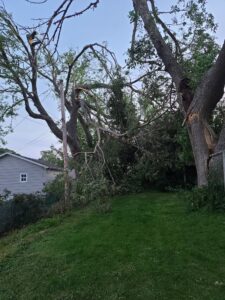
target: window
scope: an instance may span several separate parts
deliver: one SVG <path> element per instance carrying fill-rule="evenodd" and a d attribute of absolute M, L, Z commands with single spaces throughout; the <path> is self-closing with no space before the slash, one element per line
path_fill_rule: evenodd
<path fill-rule="evenodd" d="M 27 173 L 21 173 L 20 176 L 20 182 L 22 183 L 27 182 Z"/>

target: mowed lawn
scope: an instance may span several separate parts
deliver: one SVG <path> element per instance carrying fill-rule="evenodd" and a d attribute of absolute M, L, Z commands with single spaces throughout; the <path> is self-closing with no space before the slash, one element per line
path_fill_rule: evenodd
<path fill-rule="evenodd" d="M 59 216 L 41 221 L 0 239 L 0 300 L 15 299 L 49 299 L 106 300 L 139 299 L 180 300 L 184 299 L 209 300 L 220 300 L 225 299 L 225 215 L 187 212 L 183 200 L 174 194 L 164 193 L 146 193 L 136 195 L 117 197 L 113 200 L 112 212 L 105 214 L 100 214 L 91 208 L 74 212 L 68 216 Z"/>

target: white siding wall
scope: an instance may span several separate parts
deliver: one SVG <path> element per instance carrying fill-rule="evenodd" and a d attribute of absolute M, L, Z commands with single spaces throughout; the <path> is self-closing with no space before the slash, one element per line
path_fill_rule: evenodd
<path fill-rule="evenodd" d="M 46 183 L 51 181 L 55 179 L 56 176 L 62 173 L 61 171 L 51 170 L 47 170 L 47 174 Z"/>
<path fill-rule="evenodd" d="M 23 160 L 12 156 L 6 155 L 0 159 L 0 194 L 6 189 L 10 191 L 14 194 L 19 193 L 32 193 L 43 190 L 43 184 L 49 181 L 47 172 L 45 168 L 39 166 Z M 27 173 L 28 181 L 21 183 L 20 180 L 20 173 Z"/>

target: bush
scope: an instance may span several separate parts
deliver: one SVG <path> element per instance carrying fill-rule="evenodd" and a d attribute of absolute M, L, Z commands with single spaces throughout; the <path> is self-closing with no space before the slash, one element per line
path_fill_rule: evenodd
<path fill-rule="evenodd" d="M 11 208 L 12 214 L 12 222 L 16 229 L 17 228 L 22 226 L 36 221 L 40 218 L 46 213 L 47 209 L 45 205 L 45 200 L 43 195 L 36 193 L 38 194 L 19 194 L 14 196 L 12 202 Z"/>
<path fill-rule="evenodd" d="M 43 191 L 45 194 L 46 199 L 50 202 L 54 202 L 52 203 L 58 202 L 62 200 L 64 196 L 64 178 L 62 174 L 59 175 L 52 181 L 46 184 L 46 185 L 43 190 Z"/>
<path fill-rule="evenodd" d="M 212 212 L 217 211 L 224 212 L 225 210 L 225 192 L 223 184 L 222 184 L 214 179 L 210 179 L 209 182 L 208 186 L 197 188 L 192 189 L 191 191 L 186 193 L 185 197 L 188 202 L 189 209 L 193 211 L 196 211 L 201 209 L 205 209 Z"/>
<path fill-rule="evenodd" d="M 114 186 L 111 181 L 104 176 L 104 167 L 102 163 L 97 160 L 91 160 L 88 165 L 86 164 L 81 164 L 79 169 L 77 169 L 77 179 L 72 182 L 71 189 L 71 199 L 73 206 L 78 207 L 83 207 L 87 205 L 92 202 L 95 202 L 96 209 L 100 211 L 110 211 L 110 198 L 114 193 Z"/>
<path fill-rule="evenodd" d="M 108 199 L 111 194 L 112 196 L 112 189 L 110 186 L 109 181 L 102 176 L 100 176 L 96 178 L 89 178 L 86 173 L 85 171 L 75 182 L 73 186 L 71 195 L 73 203 L 76 206 L 82 207 L 86 205 L 91 202 L 102 199 Z"/>
<path fill-rule="evenodd" d="M 97 212 L 105 214 L 111 212 L 112 208 L 112 204 L 110 198 L 107 196 L 103 197 L 101 197 L 97 199 L 95 207 Z"/>
<path fill-rule="evenodd" d="M 5 201 L 5 200 L 0 201 L 0 235 L 10 230 L 22 227 L 27 224 L 36 222 L 36 221 L 44 216 L 49 216 L 53 205 L 55 202 L 46 199 L 44 194 L 37 193 L 35 194 L 21 194 L 13 195 L 13 198 L 10 200 Z"/>
<path fill-rule="evenodd" d="M 145 186 L 143 176 L 142 177 L 143 174 L 138 170 L 137 166 L 133 166 L 129 167 L 126 174 L 125 173 L 119 184 L 116 188 L 116 193 L 118 194 L 137 193 L 143 191 Z"/>
<path fill-rule="evenodd" d="M 0 233 L 3 233 L 9 230 L 21 227 L 27 224 L 32 223 L 36 221 L 44 215 L 47 211 L 47 209 L 43 195 L 39 194 L 17 194 L 19 195 L 14 195 L 12 199 L 7 201 L 2 201 L 0 207 Z"/>
<path fill-rule="evenodd" d="M 1 195 L 0 193 L 0 203 L 8 200 L 12 199 L 12 196 L 11 192 L 6 189 L 5 189 Z"/>
<path fill-rule="evenodd" d="M 92 162 L 92 169 L 82 169 L 79 173 L 79 177 L 75 180 L 70 178 L 69 183 L 69 195 L 71 203 L 73 207 L 84 207 L 91 202 L 95 202 L 96 208 L 97 210 L 108 211 L 110 210 L 110 203 L 109 196 L 113 194 L 113 190 L 108 180 L 103 176 L 102 171 L 98 164 Z M 53 209 L 58 210 L 62 210 L 62 200 L 64 197 L 64 180 L 63 175 L 60 175 L 55 178 L 56 179 L 45 186 L 44 191 L 46 195 L 46 200 L 57 204 L 52 206 Z"/>

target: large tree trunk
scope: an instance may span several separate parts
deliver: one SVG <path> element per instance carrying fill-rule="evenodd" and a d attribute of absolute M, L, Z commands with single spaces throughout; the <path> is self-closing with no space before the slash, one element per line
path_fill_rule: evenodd
<path fill-rule="evenodd" d="M 191 142 L 195 163 L 197 174 L 198 186 L 202 186 L 207 184 L 208 164 L 207 165 L 209 152 L 204 136 L 204 126 L 201 120 L 200 120 L 196 118 L 191 124 L 187 124 L 189 136 Z"/>

